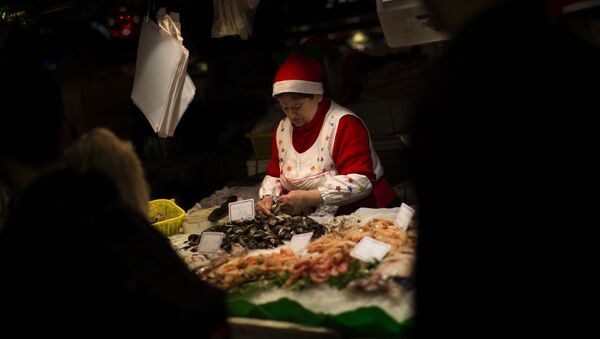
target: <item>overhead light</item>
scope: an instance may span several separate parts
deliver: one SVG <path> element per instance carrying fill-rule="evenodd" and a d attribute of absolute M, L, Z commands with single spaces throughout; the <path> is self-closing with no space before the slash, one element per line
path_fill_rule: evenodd
<path fill-rule="evenodd" d="M 350 39 L 348 39 L 348 43 L 352 48 L 357 50 L 361 50 L 361 51 L 367 48 L 367 47 L 371 41 L 370 37 L 362 31 L 358 31 L 354 33 Z"/>
<path fill-rule="evenodd" d="M 357 31 L 351 38 L 353 43 L 366 43 L 369 39 L 369 38 L 366 34 L 361 31 Z"/>
<path fill-rule="evenodd" d="M 15 20 L 20 17 L 23 17 L 26 13 L 25 11 L 9 12 L 5 9 L 4 9 L 0 11 L 0 21 L 11 22 Z"/>

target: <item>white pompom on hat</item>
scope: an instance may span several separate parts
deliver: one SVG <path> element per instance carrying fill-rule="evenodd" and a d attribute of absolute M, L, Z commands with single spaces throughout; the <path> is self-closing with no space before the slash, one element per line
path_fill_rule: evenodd
<path fill-rule="evenodd" d="M 324 94 L 324 89 L 323 84 L 320 80 L 321 74 L 321 65 L 317 60 L 295 54 L 291 54 L 280 67 L 276 75 L 273 86 L 273 96 L 278 94 L 291 92 L 295 93 L 312 94 Z"/>

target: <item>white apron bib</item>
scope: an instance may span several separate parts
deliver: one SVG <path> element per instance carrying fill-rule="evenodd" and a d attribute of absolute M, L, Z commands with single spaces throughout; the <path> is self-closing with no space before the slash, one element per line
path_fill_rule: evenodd
<path fill-rule="evenodd" d="M 332 101 L 330 108 L 326 115 L 317 140 L 309 149 L 302 153 L 298 153 L 294 148 L 292 142 L 292 135 L 293 127 L 291 121 L 285 118 L 280 122 L 276 133 L 280 173 L 280 181 L 283 188 L 289 191 L 294 190 L 309 190 L 316 189 L 324 184 L 327 179 L 339 174 L 332 158 L 333 147 L 339 121 L 344 115 L 352 115 L 358 118 L 355 114 Z M 377 181 L 383 176 L 383 170 L 378 157 L 374 150 L 369 137 L 373 168 Z"/>

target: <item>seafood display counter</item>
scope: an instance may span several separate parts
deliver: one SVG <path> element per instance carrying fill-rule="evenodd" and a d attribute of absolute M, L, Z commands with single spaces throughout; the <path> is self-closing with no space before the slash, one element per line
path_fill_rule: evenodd
<path fill-rule="evenodd" d="M 407 334 L 412 328 L 414 290 L 410 280 L 414 259 L 414 252 L 417 234 L 417 224 L 413 220 L 406 229 L 397 226 L 392 217 L 396 212 L 392 209 L 384 211 L 371 210 L 369 214 L 355 214 L 324 219 L 299 216 L 277 215 L 270 218 L 260 214 L 252 220 L 207 224 L 203 232 L 220 232 L 223 238 L 218 251 L 206 252 L 201 251 L 202 232 L 175 235 L 170 237 L 171 244 L 193 272 L 204 281 L 228 292 L 228 311 L 232 319 L 238 319 L 237 330 L 250 328 L 239 324 L 239 319 L 258 319 L 277 321 L 324 329 L 320 331 L 304 333 L 305 337 L 400 337 Z M 360 251 L 375 251 L 377 247 L 365 247 L 366 240 L 384 247 L 384 252 L 377 259 L 361 257 Z M 307 235 L 305 246 L 298 247 L 293 237 L 300 234 Z"/>

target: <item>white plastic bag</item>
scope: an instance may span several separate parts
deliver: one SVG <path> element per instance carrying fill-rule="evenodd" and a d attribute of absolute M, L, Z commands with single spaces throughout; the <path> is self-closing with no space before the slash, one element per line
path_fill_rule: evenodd
<path fill-rule="evenodd" d="M 252 33 L 254 17 L 257 8 L 261 0 L 213 0 L 214 15 L 212 29 L 212 38 L 218 38 L 226 36 L 237 35 L 243 40 L 247 40 Z"/>

